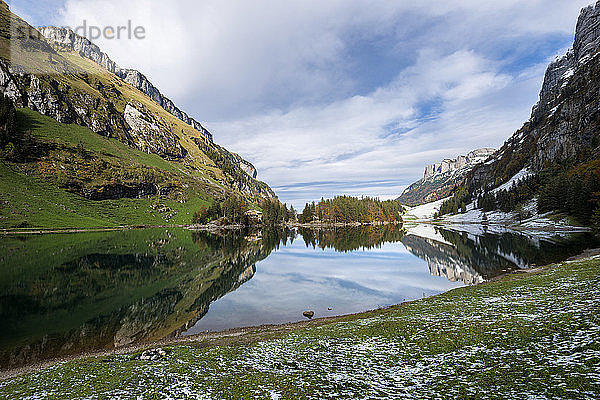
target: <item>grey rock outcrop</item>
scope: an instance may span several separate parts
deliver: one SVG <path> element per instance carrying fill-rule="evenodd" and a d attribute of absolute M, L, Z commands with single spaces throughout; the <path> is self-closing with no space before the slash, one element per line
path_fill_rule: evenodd
<path fill-rule="evenodd" d="M 140 103 L 136 101 L 130 101 L 126 106 L 124 113 L 125 120 L 130 127 L 130 134 L 135 145 L 139 149 L 149 154 L 153 153 L 157 154 L 166 159 L 179 159 L 183 158 L 187 155 L 187 151 L 183 148 L 179 142 L 179 138 L 170 132 L 164 121 L 159 121 Z"/>
<path fill-rule="evenodd" d="M 600 1 L 594 5 L 590 5 L 582 10 L 577 23 L 573 47 L 563 57 L 558 57 L 555 61 L 551 63 L 547 69 L 540 94 L 540 101 L 534 108 L 533 113 L 533 117 L 539 117 L 553 108 L 551 104 L 557 99 L 563 89 L 574 74 L 581 64 L 588 62 L 593 55 L 597 52 L 600 46 Z"/>
<path fill-rule="evenodd" d="M 61 50 L 78 52 L 83 57 L 90 59 L 110 72 L 121 78 L 147 95 L 165 110 L 182 121 L 188 124 L 201 133 L 211 141 L 213 140 L 212 134 L 198 122 L 186 113 L 182 111 L 169 99 L 165 96 L 150 82 L 146 76 L 136 70 L 122 68 L 118 65 L 96 45 L 86 38 L 79 35 L 69 29 L 54 27 L 44 27 L 39 29 L 42 35 L 52 44 Z"/>
<path fill-rule="evenodd" d="M 438 200 L 451 195 L 452 191 L 461 183 L 469 172 L 476 166 L 484 162 L 492 156 L 497 150 L 488 148 L 476 149 L 465 156 L 460 156 L 455 159 L 448 159 L 444 160 L 440 163 L 430 165 L 426 167 L 424 177 L 407 188 L 398 199 L 404 204 L 410 206 L 414 206 Z"/>
<path fill-rule="evenodd" d="M 117 138 L 126 144 L 133 145 L 125 121 L 118 114 L 112 103 L 102 101 L 84 91 L 73 91 L 71 87 L 48 76 L 39 76 L 22 72 L 14 71 L 6 60 L 0 59 L 0 93 L 10 98 L 17 107 L 26 107 L 52 118 L 61 123 L 84 125 L 100 135 Z M 84 77 L 79 79 L 84 82 Z"/>
<path fill-rule="evenodd" d="M 146 361 L 156 361 L 166 357 L 167 355 L 166 351 L 165 351 L 161 348 L 156 348 L 158 349 L 147 350 L 143 352 L 142 353 L 139 357 L 139 360 Z"/>
<path fill-rule="evenodd" d="M 485 161 L 496 152 L 496 149 L 486 148 L 478 149 L 471 152 L 466 156 L 461 155 L 454 159 L 446 159 L 439 163 L 430 165 L 425 168 L 424 179 L 439 174 L 443 174 L 461 169 L 467 167 L 471 167 Z"/>
<path fill-rule="evenodd" d="M 507 140 L 495 156 L 493 162 L 476 167 L 467 178 L 472 189 L 478 187 L 488 190 L 503 184 L 524 168 L 529 168 L 533 171 L 539 171 L 551 165 L 568 160 L 582 162 L 600 158 L 600 100 L 598 96 L 600 86 L 600 0 L 594 5 L 588 6 L 582 10 L 577 23 L 573 47 L 567 53 L 550 64 L 546 72 L 540 94 L 539 102 L 533 107 L 531 118 L 512 136 Z"/>
<path fill-rule="evenodd" d="M 232 153 L 234 158 L 236 162 L 239 166 L 246 174 L 254 179 L 258 178 L 257 177 L 257 170 L 254 166 L 254 165 L 249 162 L 245 160 L 240 156 L 238 154 Z"/>

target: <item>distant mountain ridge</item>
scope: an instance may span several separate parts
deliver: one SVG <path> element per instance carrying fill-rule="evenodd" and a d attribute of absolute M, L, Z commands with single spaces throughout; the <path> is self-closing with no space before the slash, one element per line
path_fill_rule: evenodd
<path fill-rule="evenodd" d="M 439 163 L 429 165 L 425 168 L 424 177 L 407 188 L 398 199 L 404 204 L 410 206 L 415 206 L 426 203 L 436 201 L 449 196 L 456 187 L 461 184 L 466 175 L 476 166 L 484 162 L 494 154 L 497 150 L 490 148 L 482 148 L 473 151 L 464 156 L 459 156 L 455 159 L 446 159 Z"/>
<path fill-rule="evenodd" d="M 446 159 L 439 163 L 427 166 L 425 170 L 424 178 L 432 177 L 436 175 L 459 170 L 466 167 L 468 168 L 485 161 L 496 152 L 497 149 L 485 148 L 474 150 L 464 157 L 463 155 L 459 156 L 455 159 Z"/>

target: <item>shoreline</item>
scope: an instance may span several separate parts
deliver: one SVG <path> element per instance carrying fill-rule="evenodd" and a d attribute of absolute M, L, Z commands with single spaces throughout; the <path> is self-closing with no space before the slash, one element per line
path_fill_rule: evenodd
<path fill-rule="evenodd" d="M 186 229 L 193 231 L 206 231 L 211 232 L 241 230 L 245 228 L 262 228 L 267 227 L 262 225 L 226 225 L 220 226 L 212 224 L 199 225 L 197 224 L 168 224 L 166 225 L 126 225 L 113 227 L 65 228 L 36 228 L 14 229 L 10 228 L 6 229 L 0 229 L 0 235 L 30 235 L 53 234 L 85 233 L 92 232 L 107 232 L 133 230 L 152 229 L 171 229 L 175 228 Z M 337 228 L 367 226 L 379 226 L 402 225 L 407 222 L 389 223 L 391 222 L 379 222 L 377 223 L 345 223 L 323 224 L 301 224 L 299 223 L 274 225 L 274 227 L 291 228 L 311 228 L 316 229 Z"/>
<path fill-rule="evenodd" d="M 303 224 L 299 223 L 274 225 L 274 227 L 291 228 L 323 229 L 353 227 L 368 226 L 385 226 L 394 225 L 399 226 L 410 225 L 453 226 L 478 226 L 501 227 L 510 229 L 521 232 L 537 232 L 582 233 L 593 232 L 592 227 L 578 226 L 555 226 L 553 225 L 530 227 L 518 225 L 508 225 L 501 223 L 462 222 L 431 220 L 406 220 L 402 222 L 392 223 L 388 222 L 368 223 L 345 223 L 323 224 Z M 166 225 L 126 225 L 114 227 L 64 228 L 52 228 L 0 229 L 0 236 L 23 235 L 64 234 L 99 232 L 110 232 L 132 230 L 155 229 L 186 229 L 192 231 L 203 231 L 212 232 L 241 230 L 245 228 L 256 228 L 260 229 L 266 227 L 261 225 L 254 225 L 250 226 L 242 225 L 228 225 L 220 226 L 209 224 L 204 225 L 190 224 L 168 224 Z"/>
<path fill-rule="evenodd" d="M 207 332 L 186 336 L 171 338 L 167 337 L 160 340 L 140 343 L 117 348 L 86 352 L 75 355 L 60 357 L 0 372 L 0 381 L 12 379 L 26 374 L 40 371 L 62 363 L 86 358 L 122 355 L 136 353 L 148 349 L 164 346 L 184 345 L 189 344 L 193 345 L 218 346 L 236 344 L 249 344 L 259 340 L 266 335 L 274 335 L 287 333 L 304 328 L 321 326 L 343 321 L 359 320 L 375 314 L 388 312 L 405 306 L 417 300 L 413 300 L 382 308 L 355 313 L 315 318 L 309 320 L 283 323 L 279 324 L 268 324 L 235 328 L 221 331 Z M 459 288 L 455 288 L 443 293 L 447 293 Z M 431 297 L 439 296 L 439 294 Z"/>

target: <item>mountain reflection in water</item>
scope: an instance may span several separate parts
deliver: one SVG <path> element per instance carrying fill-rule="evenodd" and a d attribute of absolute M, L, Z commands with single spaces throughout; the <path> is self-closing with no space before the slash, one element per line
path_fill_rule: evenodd
<path fill-rule="evenodd" d="M 207 329 L 297 320 L 314 293 L 322 302 L 337 303 L 332 313 L 356 312 L 385 304 L 442 292 L 463 283 L 477 283 L 511 269 L 548 262 L 577 253 L 596 244 L 589 235 L 562 242 L 535 240 L 513 233 L 473 235 L 430 227 L 406 230 L 398 226 L 372 226 L 326 230 L 267 229 L 260 232 L 230 232 L 218 234 L 177 229 L 158 229 L 4 237 L 0 253 L 0 366 L 5 370 L 49 359 L 158 340 Z M 255 310 L 226 306 L 237 299 Z M 277 271 L 280 281 L 268 283 Z"/>
<path fill-rule="evenodd" d="M 564 260 L 569 257 L 580 254 L 586 249 L 600 246 L 600 240 L 590 233 L 581 233 L 550 237 L 524 233 L 502 228 L 490 233 L 482 226 L 461 227 L 465 229 L 471 228 L 471 232 L 445 229 L 428 225 L 418 225 L 409 228 L 402 242 L 411 253 L 426 261 L 432 275 L 445 277 L 452 281 L 461 281 L 468 285 L 477 284 L 493 278 L 512 270 L 529 268 L 533 265 L 544 265 Z"/>

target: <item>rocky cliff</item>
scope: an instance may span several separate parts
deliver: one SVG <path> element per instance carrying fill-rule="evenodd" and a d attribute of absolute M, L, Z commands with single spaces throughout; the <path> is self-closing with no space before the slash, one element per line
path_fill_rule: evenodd
<path fill-rule="evenodd" d="M 97 134 L 117 140 L 144 153 L 155 154 L 172 163 L 174 171 L 181 176 L 175 180 L 184 188 L 195 187 L 197 182 L 208 188 L 201 195 L 223 199 L 232 193 L 241 194 L 255 204 L 265 198 L 275 198 L 274 192 L 265 184 L 256 180 L 257 172 L 255 167 L 241 157 L 214 143 L 211 134 L 198 123 L 180 110 L 139 72 L 121 68 L 96 46 L 87 40 L 65 29 L 47 28 L 43 30 L 48 39 L 10 11 L 6 3 L 0 0 L 0 92 L 12 100 L 17 107 L 28 108 L 64 124 L 74 124 L 87 127 Z M 19 32 L 30 32 L 26 37 L 19 36 Z"/>
<path fill-rule="evenodd" d="M 423 178 L 410 186 L 405 190 L 398 200 L 409 206 L 415 206 L 441 199 L 450 195 L 454 188 L 461 184 L 466 175 L 470 171 L 476 166 L 484 162 L 495 153 L 496 149 L 486 148 L 474 150 L 465 156 L 460 156 L 455 159 L 446 159 L 441 162 L 427 166 Z"/>
<path fill-rule="evenodd" d="M 556 163 L 568 162 L 572 164 L 582 163 L 600 158 L 600 100 L 598 96 L 600 89 L 600 9 L 600 1 L 583 9 L 578 20 L 573 47 L 567 53 L 550 64 L 546 72 L 540 93 L 539 102 L 533 107 L 531 118 L 511 137 L 505 143 L 494 157 L 493 161 L 477 167 L 469 174 L 468 183 L 471 190 L 494 188 L 508 181 L 518 173 L 528 167 L 534 172 L 538 172 Z"/>
<path fill-rule="evenodd" d="M 496 149 L 486 148 L 478 149 L 471 152 L 466 156 L 459 156 L 455 159 L 446 159 L 439 163 L 427 166 L 425 170 L 424 178 L 428 178 L 437 175 L 456 171 L 465 168 L 471 168 L 476 165 L 485 161 L 492 155 L 495 153 Z"/>
<path fill-rule="evenodd" d="M 168 112 L 200 132 L 210 140 L 213 140 L 212 134 L 207 130 L 198 122 L 182 111 L 169 99 L 165 96 L 150 82 L 146 76 L 136 70 L 122 68 L 118 65 L 96 45 L 86 38 L 75 33 L 70 29 L 54 27 L 43 27 L 38 30 L 57 50 L 77 52 L 81 56 L 91 60 L 135 87 L 147 95 L 159 105 Z"/>

